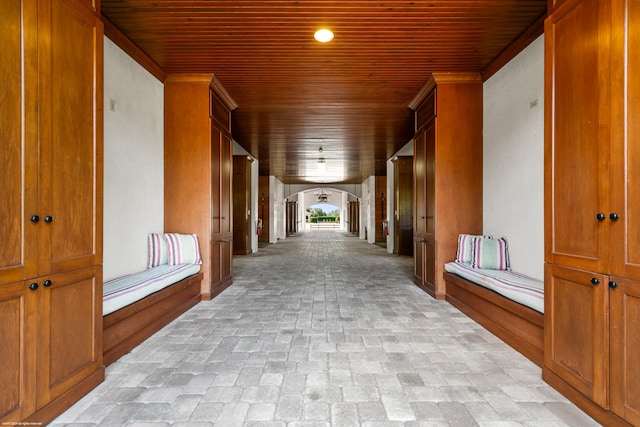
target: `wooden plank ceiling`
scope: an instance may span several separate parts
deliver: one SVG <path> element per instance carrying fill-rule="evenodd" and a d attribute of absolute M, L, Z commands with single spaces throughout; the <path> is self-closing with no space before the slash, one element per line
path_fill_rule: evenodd
<path fill-rule="evenodd" d="M 546 13 L 547 0 L 416 0 L 410 1 L 314 0 L 102 0 L 102 14 L 168 73 L 213 73 L 240 107 L 234 113 L 233 138 L 260 161 L 260 175 L 276 175 L 284 183 L 361 183 L 368 175 L 386 175 L 386 160 L 411 139 L 413 131 L 412 112 L 407 106 L 433 72 L 482 71 L 507 47 Z M 320 27 L 330 28 L 335 34 L 334 40 L 326 44 L 315 42 L 313 32 Z M 318 169 L 319 158 L 325 159 L 325 171 Z"/>

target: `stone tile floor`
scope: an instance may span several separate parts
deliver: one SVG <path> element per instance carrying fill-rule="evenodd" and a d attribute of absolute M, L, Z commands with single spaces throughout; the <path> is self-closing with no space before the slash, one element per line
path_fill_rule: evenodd
<path fill-rule="evenodd" d="M 403 426 L 588 426 L 596 423 L 541 380 L 541 370 L 445 301 L 436 301 L 412 284 L 412 259 L 387 254 L 385 250 L 340 231 L 313 230 L 290 237 L 249 256 L 234 258 L 234 284 L 213 300 L 201 302 L 106 370 L 106 381 L 54 421 L 52 426 L 285 426 L 289 427 L 342 426 L 396 427 Z"/>

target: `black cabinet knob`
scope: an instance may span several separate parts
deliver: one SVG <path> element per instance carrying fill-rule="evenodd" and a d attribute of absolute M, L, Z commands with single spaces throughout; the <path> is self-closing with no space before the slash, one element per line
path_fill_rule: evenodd
<path fill-rule="evenodd" d="M 609 286 L 612 290 L 613 289 L 617 288 L 618 284 L 616 282 L 612 281 L 609 282 Z"/>
<path fill-rule="evenodd" d="M 50 280 L 46 280 L 43 282 L 43 286 L 48 287 L 50 287 L 52 285 L 52 281 Z"/>
<path fill-rule="evenodd" d="M 603 221 L 606 217 L 603 213 L 599 213 L 596 215 L 596 219 L 599 221 Z"/>
<path fill-rule="evenodd" d="M 38 215 L 34 215 L 30 217 L 30 220 L 35 223 L 39 222 L 40 218 Z"/>
<path fill-rule="evenodd" d="M 37 283 L 32 283 L 29 285 L 29 289 L 33 291 L 37 290 L 39 286 L 38 285 Z"/>
<path fill-rule="evenodd" d="M 591 279 L 591 283 L 594 285 L 598 285 L 600 283 L 599 279 L 598 279 L 594 277 L 594 278 Z"/>
<path fill-rule="evenodd" d="M 53 217 L 51 216 L 45 216 L 44 221 L 48 223 L 51 223 L 53 221 Z"/>
<path fill-rule="evenodd" d="M 611 220 L 615 221 L 619 219 L 619 217 L 617 213 L 611 213 L 609 216 L 610 220 Z"/>

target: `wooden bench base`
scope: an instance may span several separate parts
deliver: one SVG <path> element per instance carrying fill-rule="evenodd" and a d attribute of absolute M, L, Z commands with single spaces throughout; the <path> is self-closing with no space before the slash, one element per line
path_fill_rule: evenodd
<path fill-rule="evenodd" d="M 543 366 L 544 317 L 541 313 L 506 298 L 495 292 L 473 283 L 455 274 L 444 272 L 444 277 L 446 285 L 446 293 L 445 300 L 450 303 L 539 366 Z"/>
<path fill-rule="evenodd" d="M 200 290 L 203 277 L 202 272 L 188 277 L 123 308 L 103 317 L 103 360 L 106 367 L 127 353 L 163 327 L 196 304 L 201 300 Z"/>

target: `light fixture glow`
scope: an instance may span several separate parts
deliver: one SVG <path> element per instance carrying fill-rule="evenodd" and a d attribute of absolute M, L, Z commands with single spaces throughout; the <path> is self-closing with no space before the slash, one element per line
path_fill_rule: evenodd
<path fill-rule="evenodd" d="M 314 37 L 317 41 L 322 43 L 326 43 L 330 41 L 334 38 L 334 35 L 332 31 L 328 29 L 320 29 L 315 32 Z"/>
<path fill-rule="evenodd" d="M 320 158 L 319 160 L 318 158 L 318 170 L 320 171 L 324 171 L 326 166 L 326 163 L 324 158 Z"/>

